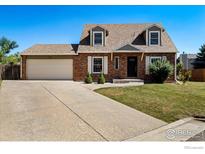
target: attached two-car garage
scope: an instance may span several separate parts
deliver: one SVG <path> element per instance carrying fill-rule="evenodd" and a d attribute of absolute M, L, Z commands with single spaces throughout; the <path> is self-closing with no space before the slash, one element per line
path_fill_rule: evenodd
<path fill-rule="evenodd" d="M 37 44 L 25 50 L 25 51 L 21 53 L 21 79 L 40 80 L 72 80 L 73 78 L 73 69 L 74 57 L 79 54 L 76 53 L 78 45 L 72 44 Z"/>
<path fill-rule="evenodd" d="M 73 59 L 27 59 L 26 62 L 26 75 L 27 79 L 55 79 L 53 80 L 59 79 L 66 80 L 73 79 Z"/>

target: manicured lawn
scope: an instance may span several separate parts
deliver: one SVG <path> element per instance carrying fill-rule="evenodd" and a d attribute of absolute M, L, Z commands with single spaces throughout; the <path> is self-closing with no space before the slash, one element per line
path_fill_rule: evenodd
<path fill-rule="evenodd" d="M 185 117 L 196 115 L 201 115 L 205 116 L 205 83 L 199 82 L 189 82 L 184 85 L 177 85 L 172 83 L 162 84 L 146 84 L 143 86 L 134 87 L 112 88 L 105 88 L 96 90 L 96 92 L 111 98 L 131 107 L 150 115 L 157 118 L 167 122 L 172 122 Z"/>

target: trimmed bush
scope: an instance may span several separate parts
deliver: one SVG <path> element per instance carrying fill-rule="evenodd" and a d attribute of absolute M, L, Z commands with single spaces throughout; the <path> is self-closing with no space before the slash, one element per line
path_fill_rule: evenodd
<path fill-rule="evenodd" d="M 98 84 L 104 84 L 105 82 L 104 74 L 102 73 L 101 73 L 98 78 Z"/>
<path fill-rule="evenodd" d="M 164 83 L 164 81 L 168 79 L 169 76 L 173 74 L 173 65 L 171 65 L 168 61 L 164 60 L 160 61 L 162 60 L 159 60 L 151 64 L 150 65 L 149 69 L 151 77 L 152 77 L 152 81 L 156 83 Z"/>
<path fill-rule="evenodd" d="M 92 77 L 90 73 L 87 73 L 87 75 L 85 79 L 85 83 L 90 84 L 93 82 Z"/>

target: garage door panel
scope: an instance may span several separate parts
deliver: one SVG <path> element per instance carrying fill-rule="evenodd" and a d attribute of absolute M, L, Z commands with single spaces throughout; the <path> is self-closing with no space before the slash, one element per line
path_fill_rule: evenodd
<path fill-rule="evenodd" d="M 73 60 L 71 59 L 27 59 L 26 65 L 27 75 L 27 79 L 72 79 L 73 77 Z"/>

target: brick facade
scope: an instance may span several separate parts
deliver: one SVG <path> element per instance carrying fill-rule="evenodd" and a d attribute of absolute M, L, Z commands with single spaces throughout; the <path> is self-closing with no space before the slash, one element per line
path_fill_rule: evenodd
<path fill-rule="evenodd" d="M 175 53 L 148 53 L 143 55 L 143 57 L 142 58 L 142 53 L 113 53 L 113 57 L 110 53 L 79 53 L 79 55 L 73 56 L 22 56 L 22 76 L 21 78 L 25 80 L 26 78 L 26 60 L 27 58 L 46 59 L 63 59 L 72 58 L 73 60 L 73 80 L 77 81 L 81 81 L 84 80 L 86 75 L 87 75 L 88 69 L 88 56 L 108 56 L 108 73 L 105 77 L 107 81 L 112 81 L 112 79 L 117 78 L 127 78 L 127 58 L 130 57 L 137 57 L 137 76 L 136 78 L 147 80 L 149 79 L 149 76 L 145 75 L 145 57 L 148 56 L 166 56 L 168 61 L 173 65 L 175 65 Z M 115 55 L 119 57 L 119 69 L 116 70 L 114 67 L 114 59 Z M 92 75 L 94 80 L 97 80 L 98 76 L 98 74 L 94 74 Z M 174 75 L 168 80 L 173 81 L 174 79 Z M 111 61 L 111 56 L 112 58 L 112 60 Z"/>
<path fill-rule="evenodd" d="M 145 75 L 145 56 L 166 56 L 168 61 L 173 65 L 175 65 L 175 53 L 154 53 L 144 54 L 143 59 L 142 57 L 142 53 L 115 53 L 113 54 L 113 58 L 111 61 L 111 53 L 104 54 L 88 53 L 87 53 L 80 54 L 74 58 L 74 80 L 78 81 L 80 80 L 84 80 L 85 77 L 88 71 L 88 66 L 87 68 L 88 60 L 88 56 L 108 56 L 108 75 L 105 75 L 107 81 L 112 81 L 112 79 L 117 78 L 127 78 L 127 58 L 130 57 L 137 57 L 138 60 L 136 61 L 138 62 L 137 67 L 137 78 L 147 80 L 149 79 L 149 76 Z M 119 57 L 119 68 L 117 71 L 114 67 L 114 57 L 117 56 Z M 97 80 L 98 75 L 94 74 L 93 75 L 94 80 Z M 168 79 L 170 80 L 174 80 L 174 75 Z"/>
<path fill-rule="evenodd" d="M 21 56 L 21 79 L 26 80 L 26 62 L 27 56 Z"/>

